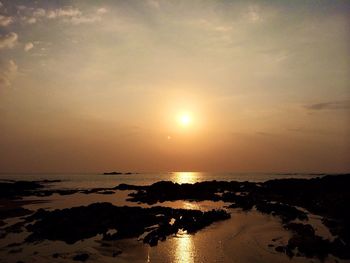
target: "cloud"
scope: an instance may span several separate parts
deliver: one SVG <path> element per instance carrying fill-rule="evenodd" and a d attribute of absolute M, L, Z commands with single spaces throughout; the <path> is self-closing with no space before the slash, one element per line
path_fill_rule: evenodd
<path fill-rule="evenodd" d="M 46 12 L 45 9 L 41 8 L 36 8 L 38 9 L 34 9 L 33 14 L 33 16 L 38 18 L 40 17 L 44 17 L 46 16 Z"/>
<path fill-rule="evenodd" d="M 13 17 L 9 16 L 0 15 L 0 26 L 5 27 L 9 25 L 14 21 Z"/>
<path fill-rule="evenodd" d="M 62 8 L 54 10 L 52 14 L 51 12 L 51 17 L 49 18 L 62 17 L 78 17 L 82 15 L 82 13 L 79 9 L 71 7 L 67 7 L 69 8 Z M 56 15 L 53 15 L 54 14 Z"/>
<path fill-rule="evenodd" d="M 109 11 L 106 8 L 102 7 L 97 9 L 96 13 L 91 14 L 89 15 L 85 15 L 80 11 L 76 9 L 67 10 L 64 12 L 60 12 L 59 11 L 58 16 L 63 17 L 63 21 L 69 23 L 76 25 L 83 24 L 89 24 L 101 21 L 103 15 Z"/>
<path fill-rule="evenodd" d="M 350 100 L 345 100 L 347 101 L 339 101 L 320 103 L 307 105 L 305 106 L 307 109 L 314 110 L 337 110 L 350 109 Z"/>
<path fill-rule="evenodd" d="M 256 23 L 260 21 L 261 20 L 260 11 L 259 7 L 254 5 L 255 6 L 249 6 L 249 9 L 246 15 L 247 19 L 252 23 Z"/>
<path fill-rule="evenodd" d="M 18 67 L 14 61 L 12 60 L 10 60 L 5 62 L 1 61 L 0 62 L 0 87 L 6 87 L 11 86 L 11 82 L 17 73 L 18 69 Z"/>
<path fill-rule="evenodd" d="M 102 15 L 108 12 L 108 10 L 106 8 L 102 7 L 96 10 L 98 11 L 96 13 L 100 15 Z"/>
<path fill-rule="evenodd" d="M 153 8 L 158 9 L 160 8 L 160 5 L 158 1 L 154 0 L 148 0 L 146 3 Z"/>
<path fill-rule="evenodd" d="M 70 19 L 63 20 L 66 22 L 71 23 L 75 25 L 84 24 L 90 24 L 101 20 L 101 17 L 97 16 L 86 17 L 82 16 L 83 17 L 73 17 Z"/>
<path fill-rule="evenodd" d="M 25 44 L 24 49 L 26 52 L 30 50 L 34 47 L 34 44 L 30 42 L 29 42 Z"/>
<path fill-rule="evenodd" d="M 66 18 L 73 17 L 81 16 L 83 14 L 82 13 L 79 9 L 71 7 L 59 8 L 58 9 L 46 10 L 42 8 L 37 8 L 27 7 L 22 5 L 17 7 L 19 11 L 22 21 L 24 21 L 28 23 L 28 24 L 32 24 L 36 22 L 41 19 L 54 19 L 62 17 Z"/>
<path fill-rule="evenodd" d="M 86 15 L 80 9 L 70 6 L 61 8 L 53 9 L 48 9 L 28 7 L 22 5 L 17 7 L 19 12 L 20 19 L 24 22 L 28 24 L 33 24 L 39 21 L 46 19 L 55 20 L 62 19 L 62 21 L 76 25 L 79 24 L 84 24 L 93 23 L 101 20 L 102 16 L 109 11 L 103 7 L 98 8 L 94 13 Z"/>
<path fill-rule="evenodd" d="M 18 35 L 16 33 L 12 32 L 2 36 L 0 34 L 0 49 L 13 48 L 17 42 L 18 38 Z"/>
<path fill-rule="evenodd" d="M 21 20 L 28 24 L 35 24 L 37 21 L 38 20 L 34 17 L 22 17 Z"/>

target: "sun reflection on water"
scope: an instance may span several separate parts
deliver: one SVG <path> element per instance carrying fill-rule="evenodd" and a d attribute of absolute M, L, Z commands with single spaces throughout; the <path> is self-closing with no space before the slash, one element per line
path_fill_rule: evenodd
<path fill-rule="evenodd" d="M 179 263 L 194 263 L 194 246 L 192 236 L 185 231 L 179 231 L 175 239 L 175 255 L 174 262 Z M 201 177 L 201 173 L 197 172 L 174 172 L 171 180 L 176 183 L 182 184 L 186 183 L 193 184 L 199 181 Z M 184 208 L 189 209 L 198 209 L 198 206 L 189 202 L 184 202 Z"/>
<path fill-rule="evenodd" d="M 194 248 L 193 241 L 191 235 L 190 235 L 185 232 L 183 233 L 178 233 L 177 236 L 175 246 L 175 262 L 178 263 L 190 263 L 194 262 Z"/>
<path fill-rule="evenodd" d="M 187 183 L 192 184 L 198 182 L 201 176 L 201 173 L 197 172 L 174 172 L 172 177 L 172 181 L 176 183 L 182 184 Z"/>

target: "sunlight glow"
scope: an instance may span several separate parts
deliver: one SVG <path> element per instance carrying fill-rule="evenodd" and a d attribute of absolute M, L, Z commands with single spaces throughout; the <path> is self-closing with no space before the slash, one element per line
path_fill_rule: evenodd
<path fill-rule="evenodd" d="M 200 173 L 196 172 L 174 172 L 173 175 L 172 181 L 180 184 L 187 183 L 193 184 L 193 183 L 197 182 L 199 177 L 200 177 Z"/>
<path fill-rule="evenodd" d="M 184 126 L 188 126 L 191 122 L 192 120 L 190 115 L 188 114 L 183 114 L 181 115 L 179 120 L 181 125 Z"/>
<path fill-rule="evenodd" d="M 183 263 L 184 262 L 189 263 L 194 262 L 194 247 L 193 243 L 192 236 L 186 233 L 186 231 L 179 231 L 179 232 L 176 236 L 176 247 L 175 262 L 179 263 Z"/>

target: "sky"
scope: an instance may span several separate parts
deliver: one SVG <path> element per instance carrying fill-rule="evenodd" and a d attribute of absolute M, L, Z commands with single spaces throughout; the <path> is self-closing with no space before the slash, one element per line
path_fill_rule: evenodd
<path fill-rule="evenodd" d="M 135 171 L 284 172 L 350 172 L 350 1 L 272 1 L 185 0 L 71 1 L 40 1 L 0 0 L 0 172 L 6 173 Z"/>

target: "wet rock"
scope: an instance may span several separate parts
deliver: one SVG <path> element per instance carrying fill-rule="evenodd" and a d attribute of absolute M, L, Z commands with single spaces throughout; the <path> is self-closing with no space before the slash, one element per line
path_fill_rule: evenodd
<path fill-rule="evenodd" d="M 315 256 L 321 259 L 323 259 L 329 254 L 330 250 L 330 242 L 327 240 L 325 240 L 318 236 L 314 235 L 301 235 L 297 234 L 290 238 L 288 242 L 287 249 L 291 249 L 292 250 L 296 248 L 298 248 L 299 253 L 304 256 L 309 257 L 315 257 Z"/>
<path fill-rule="evenodd" d="M 120 250 L 115 250 L 114 252 L 113 250 L 112 257 L 115 257 L 121 254 L 123 252 Z"/>
<path fill-rule="evenodd" d="M 43 185 L 38 182 L 24 181 L 9 181 L 7 182 L 0 182 L 0 198 L 15 198 L 19 196 L 24 196 L 30 194 L 31 191 L 36 190 L 43 187 Z"/>
<path fill-rule="evenodd" d="M 278 246 L 274 249 L 278 252 L 285 252 L 285 247 L 283 246 Z"/>
<path fill-rule="evenodd" d="M 87 206 L 83 206 L 60 210 L 48 211 L 40 209 L 34 214 L 27 218 L 27 222 L 35 222 L 25 227 L 31 234 L 27 237 L 26 242 L 34 242 L 44 240 L 60 240 L 70 244 L 74 243 L 80 240 L 92 237 L 98 234 L 103 234 L 103 240 L 112 240 L 135 237 L 142 235 L 148 229 L 156 225 L 159 225 L 150 232 L 143 242 L 153 245 L 167 236 L 177 232 L 181 228 L 191 232 L 197 231 L 207 226 L 216 221 L 228 219 L 231 216 L 226 212 L 222 210 L 214 210 L 206 212 L 195 210 L 175 209 L 164 207 L 140 208 L 142 207 L 118 207 L 108 203 L 97 203 Z M 176 219 L 173 225 L 168 224 L 171 218 Z M 109 229 L 117 229 L 112 234 Z"/>
<path fill-rule="evenodd" d="M 14 254 L 21 253 L 23 250 L 23 248 L 15 248 L 8 251 L 9 254 Z"/>
<path fill-rule="evenodd" d="M 106 190 L 104 191 L 100 191 L 96 193 L 101 194 L 108 195 L 116 193 L 115 192 L 110 190 Z"/>
<path fill-rule="evenodd" d="M 291 223 L 287 224 L 285 224 L 284 227 L 285 228 L 299 235 L 308 236 L 310 236 L 315 235 L 315 231 L 311 225 L 309 224 Z"/>
<path fill-rule="evenodd" d="M 123 183 L 115 187 L 112 189 L 119 190 L 139 190 L 147 188 L 147 186 L 139 186 L 131 185 Z"/>
<path fill-rule="evenodd" d="M 75 255 L 72 259 L 75 261 L 79 261 L 84 262 L 87 260 L 88 260 L 89 256 L 90 255 L 86 253 L 83 253 Z"/>
<path fill-rule="evenodd" d="M 246 211 L 252 209 L 256 202 L 253 197 L 249 195 L 247 196 L 240 196 L 233 194 L 230 195 L 233 195 L 229 197 L 230 194 L 225 194 L 224 193 L 223 199 L 226 201 L 230 200 L 232 203 L 232 201 L 235 202 L 228 207 L 231 208 L 242 208 L 242 210 Z"/>
<path fill-rule="evenodd" d="M 17 242 L 9 244 L 6 246 L 10 248 L 11 247 L 16 247 L 22 245 L 22 243 L 18 243 Z"/>
<path fill-rule="evenodd" d="M 0 219 L 4 219 L 8 218 L 17 217 L 28 215 L 33 213 L 33 211 L 20 207 L 14 206 L 10 207 L 6 207 L 6 206 L 0 208 Z"/>
<path fill-rule="evenodd" d="M 287 245 L 280 247 L 278 251 L 288 254 L 287 252 L 297 249 L 299 255 L 311 258 L 312 257 L 317 257 L 322 260 L 327 257 L 328 254 L 332 254 L 337 257 L 344 258 L 349 258 L 349 251 L 345 244 L 340 242 L 336 238 L 336 240 L 332 242 L 321 237 L 316 235 L 315 231 L 311 225 L 307 224 L 294 223 L 284 224 L 284 227 L 292 232 L 293 236 L 289 240 Z"/>
<path fill-rule="evenodd" d="M 263 213 L 275 215 L 279 216 L 282 220 L 284 222 L 288 222 L 292 220 L 298 219 L 301 220 L 305 220 L 308 218 L 305 212 L 299 210 L 292 206 L 286 204 L 278 203 L 263 202 L 259 202 L 256 206 L 257 210 Z"/>
<path fill-rule="evenodd" d="M 159 243 L 158 242 L 159 237 L 157 231 L 153 230 L 155 231 L 152 231 L 146 235 L 143 241 L 144 243 L 148 243 L 151 246 L 155 246 Z"/>
<path fill-rule="evenodd" d="M 103 175 L 121 175 L 124 173 L 120 172 L 112 171 L 114 172 L 104 172 Z"/>
<path fill-rule="evenodd" d="M 154 204 L 158 202 L 170 201 L 179 200 L 192 200 L 197 201 L 208 200 L 217 201 L 222 199 L 218 193 L 222 192 L 231 187 L 231 182 L 215 182 L 217 181 L 194 183 L 196 184 L 179 184 L 168 181 L 161 181 L 140 189 L 135 193 L 128 194 L 131 198 L 128 200 L 135 202 L 141 202 L 150 204 Z"/>
<path fill-rule="evenodd" d="M 23 221 L 16 223 L 1 229 L 0 230 L 0 238 L 4 238 L 10 233 L 21 233 L 24 225 L 24 221 Z"/>

